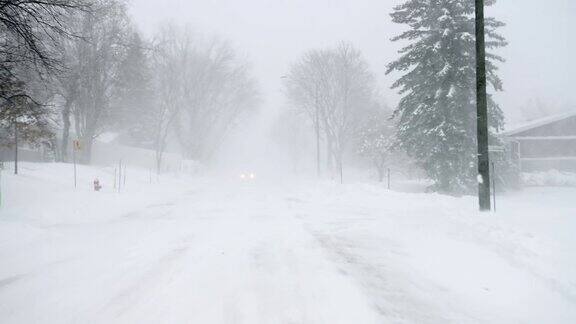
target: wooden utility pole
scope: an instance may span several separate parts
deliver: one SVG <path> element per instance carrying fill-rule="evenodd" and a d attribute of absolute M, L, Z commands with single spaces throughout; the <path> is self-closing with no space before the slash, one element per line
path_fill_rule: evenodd
<path fill-rule="evenodd" d="M 484 0 L 475 0 L 476 60 L 477 120 L 478 163 L 478 194 L 480 211 L 488 211 L 491 209 L 490 194 L 490 169 L 488 139 L 488 118 L 487 105 L 486 82 L 486 64 L 485 41 L 484 16 Z"/>

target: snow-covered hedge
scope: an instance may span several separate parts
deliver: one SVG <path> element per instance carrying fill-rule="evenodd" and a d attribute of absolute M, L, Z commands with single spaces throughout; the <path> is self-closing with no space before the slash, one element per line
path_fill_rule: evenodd
<path fill-rule="evenodd" d="M 527 186 L 576 186 L 576 173 L 566 172 L 553 169 L 546 171 L 540 172 L 522 173 L 522 183 Z"/>

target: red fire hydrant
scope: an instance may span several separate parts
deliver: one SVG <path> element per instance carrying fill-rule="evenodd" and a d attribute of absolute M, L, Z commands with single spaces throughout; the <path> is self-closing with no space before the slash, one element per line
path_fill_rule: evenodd
<path fill-rule="evenodd" d="M 96 178 L 93 183 L 94 185 L 94 190 L 97 191 L 101 191 L 99 190 L 103 187 L 100 184 L 99 180 Z"/>

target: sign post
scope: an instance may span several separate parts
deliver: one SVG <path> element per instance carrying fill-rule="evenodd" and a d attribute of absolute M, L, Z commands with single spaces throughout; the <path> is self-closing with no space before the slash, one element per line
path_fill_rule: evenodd
<path fill-rule="evenodd" d="M 74 140 L 73 143 L 73 157 L 74 175 L 74 187 L 77 188 L 77 175 L 76 156 L 76 151 L 80 151 L 81 149 L 81 145 L 79 140 Z"/>

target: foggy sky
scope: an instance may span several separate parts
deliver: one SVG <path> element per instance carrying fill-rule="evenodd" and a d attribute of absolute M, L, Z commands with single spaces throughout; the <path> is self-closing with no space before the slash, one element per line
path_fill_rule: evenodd
<path fill-rule="evenodd" d="M 278 107 L 284 103 L 281 93 L 281 76 L 287 73 L 290 64 L 306 50 L 333 45 L 342 40 L 351 42 L 362 51 L 379 81 L 380 88 L 390 106 L 395 105 L 399 97 L 390 87 L 395 76 L 385 76 L 386 64 L 395 59 L 400 45 L 388 41 L 405 28 L 391 22 L 389 14 L 399 0 L 183 0 L 132 0 L 130 11 L 137 25 L 146 34 L 150 36 L 161 22 L 169 21 L 188 24 L 201 33 L 216 34 L 231 40 L 236 48 L 246 55 L 252 63 L 263 93 L 264 109 Z M 488 14 L 495 16 L 508 25 L 501 31 L 511 44 L 500 52 L 508 61 L 500 66 L 505 92 L 496 96 L 507 116 L 510 125 L 520 120 L 519 109 L 536 101 L 548 106 L 555 112 L 576 110 L 576 49 L 571 32 L 576 31 L 576 4 L 574 0 L 500 0 L 498 4 L 488 10 Z"/>

